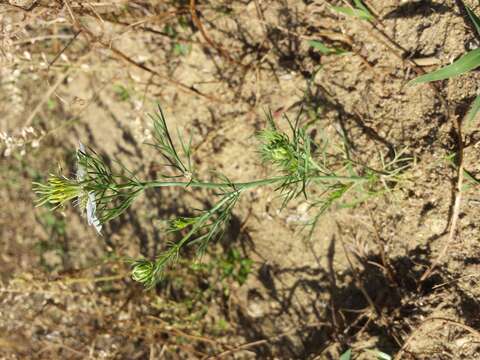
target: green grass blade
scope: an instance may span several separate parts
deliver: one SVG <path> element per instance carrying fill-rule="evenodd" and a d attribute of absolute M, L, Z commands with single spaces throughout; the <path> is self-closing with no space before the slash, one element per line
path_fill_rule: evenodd
<path fill-rule="evenodd" d="M 327 46 L 323 43 L 319 41 L 315 40 L 312 40 L 308 41 L 309 46 L 320 52 L 325 55 L 333 54 L 336 55 L 340 55 L 347 54 L 348 52 L 340 48 L 331 48 Z"/>
<path fill-rule="evenodd" d="M 467 126 L 471 125 L 470 124 L 475 118 L 477 114 L 480 109 L 480 95 L 478 95 L 473 102 L 470 109 L 467 114 L 465 121 Z"/>
<path fill-rule="evenodd" d="M 448 78 L 454 77 L 474 69 L 480 66 L 480 48 L 469 52 L 451 64 L 433 72 L 426 74 L 416 78 L 409 82 L 410 85 L 415 84 L 428 82 L 447 79 Z"/>
<path fill-rule="evenodd" d="M 379 351 L 377 351 L 377 356 L 379 360 L 392 360 L 392 357 L 389 355 L 383 352 Z"/>
<path fill-rule="evenodd" d="M 341 355 L 339 360 L 350 360 L 351 358 L 351 354 L 352 350 L 350 349 L 348 350 L 344 353 Z"/>
<path fill-rule="evenodd" d="M 360 9 L 366 13 L 371 18 L 367 20 L 373 20 L 374 18 L 374 17 L 368 9 L 362 2 L 361 0 L 353 0 L 355 5 L 358 9 Z"/>
<path fill-rule="evenodd" d="M 470 18 L 478 34 L 479 36 L 480 34 L 480 18 L 474 13 L 472 9 L 471 9 L 466 5 L 464 4 L 466 10 L 468 15 Z"/>
<path fill-rule="evenodd" d="M 331 9 L 335 11 L 343 14 L 349 16 L 359 18 L 365 20 L 373 20 L 373 16 L 367 11 L 358 8 L 354 9 L 346 7 L 340 7 L 332 6 Z"/>
<path fill-rule="evenodd" d="M 463 174 L 464 172 L 465 179 L 469 181 L 471 183 L 469 184 L 464 184 L 464 188 L 467 189 L 468 189 L 474 185 L 479 185 L 480 183 L 480 181 L 474 177 L 474 175 L 468 171 L 464 169 Z"/>

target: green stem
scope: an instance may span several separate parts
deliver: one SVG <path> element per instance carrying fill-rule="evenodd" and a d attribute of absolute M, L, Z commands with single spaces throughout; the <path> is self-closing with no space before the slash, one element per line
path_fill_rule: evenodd
<path fill-rule="evenodd" d="M 248 182 L 229 183 L 223 182 L 213 182 L 191 181 L 188 182 L 184 181 L 151 181 L 140 183 L 145 188 L 172 187 L 179 187 L 188 188 L 186 187 L 199 188 L 216 189 L 224 187 L 232 187 L 240 191 L 259 186 L 264 186 L 287 181 L 293 178 L 290 176 L 280 176 Z M 365 177 L 355 176 L 312 176 L 307 179 L 310 180 L 330 181 L 353 182 L 360 182 L 369 181 Z M 291 183 L 304 181 L 301 179 L 296 179 Z"/>
<path fill-rule="evenodd" d="M 197 222 L 192 228 L 179 242 L 174 245 L 178 252 L 188 240 L 189 241 L 192 236 L 202 227 L 209 218 L 235 195 L 234 193 L 226 196 L 217 203 L 214 207 L 209 210 L 203 215 L 200 218 Z"/>

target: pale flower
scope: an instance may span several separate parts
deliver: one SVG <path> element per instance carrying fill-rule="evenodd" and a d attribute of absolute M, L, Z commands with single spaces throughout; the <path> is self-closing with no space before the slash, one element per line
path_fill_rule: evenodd
<path fill-rule="evenodd" d="M 89 192 L 88 195 L 88 199 L 86 207 L 86 209 L 88 224 L 94 226 L 96 230 L 100 235 L 101 233 L 102 226 L 96 215 L 96 205 L 95 196 L 93 192 Z"/>
<path fill-rule="evenodd" d="M 94 226 L 97 232 L 101 234 L 102 225 L 96 215 L 96 203 L 95 194 L 93 191 L 89 191 L 87 197 L 85 206 L 88 224 Z M 79 145 L 79 149 L 77 152 L 77 157 L 78 161 L 77 166 L 77 181 L 81 182 L 85 179 L 86 171 L 80 161 L 80 155 L 81 153 L 85 154 L 86 153 L 84 145 L 81 142 Z M 78 198 L 78 204 L 83 206 L 85 199 L 85 191 Z"/>

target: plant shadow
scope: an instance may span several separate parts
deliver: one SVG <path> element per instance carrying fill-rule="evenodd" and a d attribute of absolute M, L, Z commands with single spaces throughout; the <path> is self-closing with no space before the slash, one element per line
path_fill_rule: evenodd
<path fill-rule="evenodd" d="M 384 19 L 412 18 L 419 16 L 428 16 L 434 14 L 442 14 L 447 13 L 451 11 L 450 7 L 444 4 L 434 2 L 430 0 L 416 2 L 410 1 L 404 4 L 398 6 L 393 10 L 384 15 Z"/>
<path fill-rule="evenodd" d="M 247 297 L 254 303 L 270 304 L 270 310 L 254 317 L 248 309 L 238 307 L 237 314 L 241 330 L 246 339 L 252 342 L 267 339 L 265 343 L 250 349 L 258 358 L 267 359 L 315 358 L 336 359 L 338 355 L 365 338 L 376 339 L 369 347 L 393 356 L 398 352 L 412 328 L 407 324 L 419 324 L 439 304 L 445 291 L 444 285 L 451 276 L 444 270 L 435 273 L 420 285 L 419 280 L 430 263 L 429 249 L 418 247 L 401 256 L 388 259 L 388 264 L 383 264 L 381 254 L 372 252 L 365 258 L 355 260 L 362 264 L 358 268 L 342 271 L 335 268 L 335 239 L 333 237 L 328 255 L 328 266 L 284 268 L 263 264 L 256 275 L 262 287 L 251 289 Z M 480 301 L 458 289 L 454 289 L 458 297 L 458 312 L 466 324 L 478 328 L 480 324 L 480 319 L 477 315 L 480 308 Z M 282 327 L 284 323 L 295 324 L 291 331 Z"/>

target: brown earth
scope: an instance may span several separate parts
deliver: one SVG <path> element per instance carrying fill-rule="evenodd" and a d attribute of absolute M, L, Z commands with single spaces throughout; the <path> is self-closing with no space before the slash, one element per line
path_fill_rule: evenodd
<path fill-rule="evenodd" d="M 479 43 L 460 1 L 417 1 L 371 0 L 366 3 L 378 19 L 374 24 L 334 13 L 329 6 L 335 1 L 197 1 L 194 18 L 187 2 L 139 1 L 86 2 L 37 0 L 1 4 L 2 58 L 0 97 L 0 129 L 18 140 L 14 147 L 2 139 L 0 240 L 1 256 L 0 357 L 7 359 L 105 358 L 134 359 L 234 358 L 243 359 L 337 359 L 350 348 L 354 359 L 376 359 L 375 350 L 404 359 L 480 359 L 480 305 L 476 271 L 479 267 L 477 184 L 465 178 L 456 233 L 433 273 L 423 283 L 419 280 L 445 246 L 454 209 L 457 170 L 449 157 L 460 150 L 455 121 L 463 116 L 476 93 L 477 72 L 434 84 L 406 86 L 416 73 L 428 72 L 448 63 Z M 280 211 L 281 199 L 269 188 L 254 190 L 241 199 L 225 237 L 212 246 L 199 269 L 185 259 L 180 262 L 154 291 L 145 291 L 130 279 L 124 258 L 157 255 L 168 240 L 163 231 L 167 219 L 213 205 L 213 194 L 206 192 L 150 191 L 121 216 L 107 225 L 102 237 L 96 235 L 73 206 L 57 213 L 35 207 L 31 184 L 58 170 L 59 163 L 63 173 L 74 173 L 74 151 L 80 140 L 107 158 L 117 159 L 146 178 L 158 176 L 162 161 L 153 149 L 141 143 L 149 138 L 150 123 L 146 114 L 154 112 L 157 102 L 161 104 L 171 126 L 193 136 L 195 166 L 199 174 L 223 173 L 236 182 L 270 175 L 258 156 L 256 133 L 266 125 L 264 113 L 270 108 L 281 128 L 286 125 L 281 114 L 295 117 L 303 106 L 302 120 L 337 142 L 343 133 L 353 155 L 373 166 L 380 153 L 387 159 L 398 151 L 416 160 L 393 190 L 351 209 L 332 209 L 322 217 L 311 240 L 307 241 L 297 225 L 309 217 L 307 201 L 299 199 Z M 222 261 L 233 248 L 254 263 L 245 284 L 232 277 L 222 278 Z M 477 124 L 465 130 L 464 167 L 473 177 L 480 171 Z M 347 50 L 348 55 L 324 55 L 309 46 L 309 39 Z M 36 133 L 21 133 L 30 125 Z"/>

